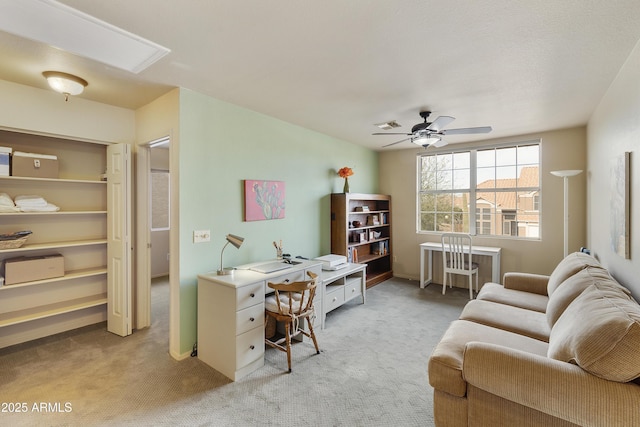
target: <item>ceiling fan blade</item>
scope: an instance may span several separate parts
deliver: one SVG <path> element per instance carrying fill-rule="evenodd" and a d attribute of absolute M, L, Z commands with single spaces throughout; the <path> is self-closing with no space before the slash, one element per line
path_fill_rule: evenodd
<path fill-rule="evenodd" d="M 462 128 L 456 129 L 452 129 L 442 130 L 440 133 L 443 135 L 470 134 L 490 133 L 492 129 L 489 125 L 484 127 Z"/>
<path fill-rule="evenodd" d="M 437 131 L 439 131 L 450 123 L 455 120 L 455 118 L 450 116 L 440 116 L 434 120 L 427 128 L 427 129 Z"/>
<path fill-rule="evenodd" d="M 413 135 L 410 133 L 374 133 L 371 135 Z"/>
<path fill-rule="evenodd" d="M 405 138 L 405 139 L 392 143 L 382 146 L 382 148 L 384 148 L 392 146 L 400 143 L 412 139 L 410 138 Z"/>
<path fill-rule="evenodd" d="M 438 147 L 442 147 L 447 145 L 449 143 L 441 138 L 439 141 L 433 144 L 432 145 L 437 148 Z"/>

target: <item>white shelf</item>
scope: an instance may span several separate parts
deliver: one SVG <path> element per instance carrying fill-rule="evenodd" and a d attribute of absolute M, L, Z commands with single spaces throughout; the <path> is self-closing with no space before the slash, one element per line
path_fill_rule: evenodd
<path fill-rule="evenodd" d="M 92 296 L 35 307 L 28 309 L 0 314 L 0 327 L 10 326 L 26 322 L 81 310 L 88 308 L 106 304 L 107 302 L 107 294 Z"/>
<path fill-rule="evenodd" d="M 93 184 L 97 184 L 106 185 L 106 181 L 97 180 L 79 179 L 53 178 L 22 177 L 18 176 L 0 176 L 0 180 L 5 180 L 28 181 L 48 182 L 61 183 L 72 183 Z"/>
<path fill-rule="evenodd" d="M 389 213 L 389 210 L 379 210 L 373 211 L 352 211 L 348 213 L 351 215 L 355 215 L 370 214 Z"/>
<path fill-rule="evenodd" d="M 46 212 L 4 212 L 0 213 L 0 217 L 3 216 L 12 216 L 16 217 L 25 216 L 47 216 L 54 215 L 52 216 L 61 215 L 106 215 L 108 211 L 104 210 L 97 210 L 95 211 L 68 211 Z"/>
<path fill-rule="evenodd" d="M 0 286 L 0 291 L 14 289 L 29 286 L 45 284 L 57 282 L 67 281 L 75 279 L 95 276 L 102 275 L 107 273 L 107 267 L 101 268 L 95 268 L 78 270 L 66 272 L 64 276 L 52 278 L 9 285 Z"/>
<path fill-rule="evenodd" d="M 34 244 L 27 244 L 19 248 L 13 249 L 6 249 L 0 250 L 0 254 L 6 253 L 23 252 L 39 250 L 46 249 L 55 249 L 73 247 L 85 246 L 102 245 L 107 243 L 107 239 L 91 239 L 89 240 L 77 240 L 73 241 L 57 242 Z"/>

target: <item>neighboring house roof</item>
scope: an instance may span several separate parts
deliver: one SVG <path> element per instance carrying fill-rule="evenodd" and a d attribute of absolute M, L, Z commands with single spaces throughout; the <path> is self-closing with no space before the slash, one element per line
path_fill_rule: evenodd
<path fill-rule="evenodd" d="M 501 179 L 493 180 L 487 180 L 477 185 L 477 189 L 491 189 L 514 188 L 512 189 L 538 187 L 539 185 L 539 166 L 529 166 L 523 167 L 518 178 Z M 516 209 L 517 203 L 517 198 L 516 193 L 512 191 L 504 192 L 484 192 L 478 191 L 476 201 L 482 200 L 503 210 Z"/>

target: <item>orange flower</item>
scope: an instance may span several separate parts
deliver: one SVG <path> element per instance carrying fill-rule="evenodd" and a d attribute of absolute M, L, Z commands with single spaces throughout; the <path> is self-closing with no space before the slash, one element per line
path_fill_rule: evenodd
<path fill-rule="evenodd" d="M 338 171 L 338 175 L 342 178 L 346 178 L 353 175 L 354 173 L 352 169 L 348 167 L 343 167 Z"/>

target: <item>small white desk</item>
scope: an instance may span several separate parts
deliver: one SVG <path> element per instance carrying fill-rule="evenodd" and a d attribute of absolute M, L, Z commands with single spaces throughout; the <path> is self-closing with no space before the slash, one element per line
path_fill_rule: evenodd
<path fill-rule="evenodd" d="M 321 311 L 321 328 L 325 329 L 326 314 L 332 310 L 357 297 L 362 297 L 362 302 L 364 305 L 366 298 L 366 264 L 349 263 L 348 266 L 334 271 L 322 270 L 322 285 L 320 290 L 322 298 Z"/>
<path fill-rule="evenodd" d="M 442 243 L 428 242 L 420 244 L 420 289 L 431 283 L 433 271 L 433 251 L 442 252 Z M 490 256 L 492 259 L 492 282 L 496 283 L 500 283 L 500 264 L 501 248 L 497 247 L 492 247 L 478 246 L 472 245 L 472 255 L 479 255 Z M 424 269 L 425 251 L 428 256 L 428 274 L 426 282 L 424 276 Z"/>

